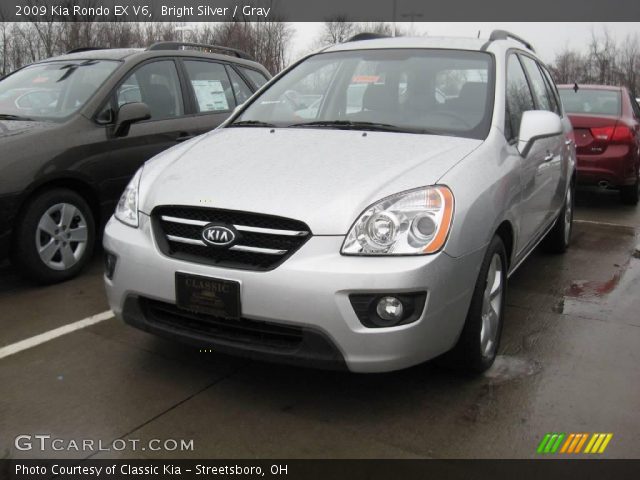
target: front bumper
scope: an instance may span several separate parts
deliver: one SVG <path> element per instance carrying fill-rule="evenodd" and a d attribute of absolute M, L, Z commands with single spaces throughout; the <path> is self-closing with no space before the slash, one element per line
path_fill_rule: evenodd
<path fill-rule="evenodd" d="M 343 236 L 314 236 L 282 265 L 272 271 L 262 272 L 229 269 L 177 260 L 161 254 L 153 238 L 149 217 L 141 214 L 139 229 L 129 228 L 112 218 L 106 226 L 103 243 L 106 251 L 115 254 L 118 260 L 112 280 L 104 278 L 110 306 L 117 316 L 134 325 L 152 332 L 223 352 L 304 364 L 316 364 L 324 367 L 344 365 L 353 372 L 376 372 L 396 370 L 418 364 L 444 353 L 454 345 L 462 329 L 484 250 L 480 250 L 456 259 L 444 253 L 429 256 L 381 257 L 356 257 L 339 255 Z M 229 341 L 194 333 L 184 329 L 159 325 L 140 305 L 148 300 L 175 306 L 175 275 L 177 271 L 240 282 L 242 317 L 247 320 L 300 328 L 315 347 L 310 349 L 303 343 L 299 349 L 265 349 L 259 345 Z M 360 322 L 349 300 L 350 293 L 393 293 L 427 291 L 427 301 L 421 316 L 414 323 L 388 328 L 367 328 Z"/>

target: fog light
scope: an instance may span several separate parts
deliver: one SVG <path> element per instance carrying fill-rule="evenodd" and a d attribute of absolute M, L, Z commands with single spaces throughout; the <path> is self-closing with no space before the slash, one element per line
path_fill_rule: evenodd
<path fill-rule="evenodd" d="M 106 278 L 110 280 L 113 278 L 115 271 L 117 261 L 117 257 L 109 252 L 105 252 L 104 259 L 104 265 Z"/>
<path fill-rule="evenodd" d="M 358 318 L 364 326 L 371 328 L 383 328 L 394 327 L 414 322 L 418 320 L 424 311 L 427 296 L 426 292 L 407 292 L 397 293 L 393 292 L 383 293 L 364 293 L 350 294 L 349 297 L 351 304 Z"/>
<path fill-rule="evenodd" d="M 397 322 L 403 317 L 404 309 L 402 302 L 396 297 L 387 296 L 382 298 L 377 302 L 376 312 L 381 319 L 393 323 Z"/>

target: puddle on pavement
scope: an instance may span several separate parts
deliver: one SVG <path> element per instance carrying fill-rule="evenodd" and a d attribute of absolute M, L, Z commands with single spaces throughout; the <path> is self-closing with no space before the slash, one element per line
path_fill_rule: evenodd
<path fill-rule="evenodd" d="M 540 372 L 541 368 L 539 363 L 525 360 L 514 356 L 506 355 L 498 355 L 495 360 L 494 364 L 489 370 L 484 373 L 484 378 L 488 380 L 480 385 L 472 402 L 469 403 L 462 413 L 462 419 L 467 422 L 476 423 L 498 418 L 502 414 L 498 407 L 500 395 L 496 395 L 496 388 L 509 382 L 531 376 Z"/>
<path fill-rule="evenodd" d="M 484 373 L 485 378 L 488 378 L 491 385 L 496 385 L 517 379 L 527 377 L 536 374 L 541 370 L 541 366 L 537 362 L 529 361 L 514 356 L 502 355 L 498 355 L 492 367 Z"/>
<path fill-rule="evenodd" d="M 625 313 L 631 311 L 632 304 L 640 286 L 640 263 L 637 259 L 637 248 L 625 263 L 619 265 L 615 265 L 616 269 L 608 279 L 603 281 L 581 280 L 574 280 L 565 291 L 563 296 L 552 308 L 553 312 L 569 315 L 600 319 L 606 319 L 615 313 L 627 317 Z"/>
<path fill-rule="evenodd" d="M 601 297 L 614 291 L 619 284 L 622 277 L 628 266 L 628 262 L 618 269 L 609 279 L 603 282 L 580 280 L 573 281 L 566 292 L 566 296 L 575 298 L 596 297 Z"/>

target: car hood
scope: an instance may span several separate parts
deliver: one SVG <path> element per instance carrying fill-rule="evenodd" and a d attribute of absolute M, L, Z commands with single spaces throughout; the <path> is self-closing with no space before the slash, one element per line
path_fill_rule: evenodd
<path fill-rule="evenodd" d="M 481 144 L 480 140 L 430 135 L 324 129 L 305 129 L 226 128 L 217 130 L 159 155 L 145 166 L 140 189 L 140 210 L 148 214 L 158 205 L 188 205 L 256 212 L 301 220 L 309 226 L 314 234 L 331 235 L 344 235 L 361 212 L 372 203 L 389 195 L 417 187 L 434 184 L 453 166 Z"/>

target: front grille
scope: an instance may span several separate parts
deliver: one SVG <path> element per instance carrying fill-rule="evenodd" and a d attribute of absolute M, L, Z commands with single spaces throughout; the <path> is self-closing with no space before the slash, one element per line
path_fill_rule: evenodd
<path fill-rule="evenodd" d="M 180 309 L 173 304 L 141 298 L 140 304 L 146 317 L 150 322 L 176 330 L 202 335 L 212 339 L 228 343 L 257 346 L 284 351 L 297 349 L 303 340 L 303 332 L 302 328 L 242 318 L 230 320 L 219 317 L 192 312 Z"/>
<path fill-rule="evenodd" d="M 156 240 L 161 251 L 166 255 L 183 260 L 231 268 L 265 271 L 274 269 L 288 258 L 304 244 L 311 235 L 309 227 L 302 222 L 291 219 L 254 213 L 197 207 L 173 206 L 162 206 L 154 209 L 152 216 Z M 219 248 L 208 246 L 202 241 L 202 229 L 210 223 L 233 225 L 238 232 L 238 238 L 232 246 Z"/>

